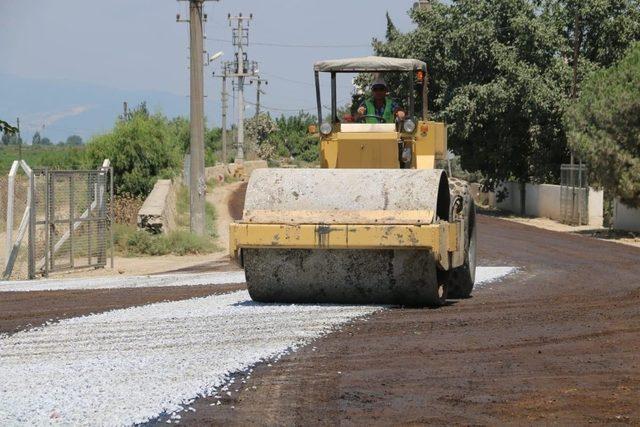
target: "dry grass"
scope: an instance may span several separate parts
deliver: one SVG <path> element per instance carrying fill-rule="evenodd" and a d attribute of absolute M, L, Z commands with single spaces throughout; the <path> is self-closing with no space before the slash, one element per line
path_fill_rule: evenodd
<path fill-rule="evenodd" d="M 117 224 L 137 225 L 137 215 L 144 202 L 142 198 L 133 196 L 127 193 L 126 194 L 115 196 L 113 201 L 114 221 Z"/>

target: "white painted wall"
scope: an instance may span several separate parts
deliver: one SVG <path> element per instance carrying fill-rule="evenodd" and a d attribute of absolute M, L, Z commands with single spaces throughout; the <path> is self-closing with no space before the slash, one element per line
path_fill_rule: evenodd
<path fill-rule="evenodd" d="M 561 186 L 548 184 L 526 184 L 526 215 L 536 217 L 544 217 L 556 220 L 561 220 L 561 210 L 560 206 L 561 194 Z M 502 185 L 508 192 L 508 197 L 501 202 L 496 202 L 496 207 L 500 209 L 515 213 L 520 215 L 520 185 L 516 182 L 507 182 Z M 602 227 L 603 221 L 603 192 L 589 189 L 589 225 Z"/>
<path fill-rule="evenodd" d="M 621 230 L 634 231 L 640 231 L 640 209 L 631 208 L 625 205 L 617 199 L 614 201 L 613 224 L 613 228 Z"/>

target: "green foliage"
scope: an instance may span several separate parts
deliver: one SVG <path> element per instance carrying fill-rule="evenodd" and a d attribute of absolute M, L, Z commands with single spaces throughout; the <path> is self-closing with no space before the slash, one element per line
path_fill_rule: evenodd
<path fill-rule="evenodd" d="M 245 121 L 245 134 L 248 142 L 249 142 L 247 151 L 252 152 L 260 158 L 265 159 L 269 159 L 273 157 L 276 151 L 276 145 L 272 144 L 270 138 L 277 129 L 276 123 L 273 120 L 269 114 L 260 114 L 259 116 L 250 118 L 249 120 Z"/>
<path fill-rule="evenodd" d="M 572 84 L 573 19 L 576 13 L 581 14 L 580 77 L 618 57 L 631 42 L 638 37 L 638 0 L 460 0 L 449 3 L 433 1 L 431 9 L 413 9 L 411 15 L 418 28 L 406 34 L 399 33 L 389 19 L 386 40 L 373 42 L 378 55 L 416 58 L 426 61 L 429 67 L 429 104 L 434 118 L 448 122 L 450 148 L 462 157 L 462 166 L 465 170 L 482 172 L 489 187 L 502 180 L 557 182 L 561 163 L 569 160 L 564 119 Z M 405 83 L 392 76 L 388 76 L 390 87 L 396 89 L 395 98 L 404 99 L 408 90 Z"/>
<path fill-rule="evenodd" d="M 180 149 L 181 153 L 185 154 L 189 152 L 190 142 L 190 123 L 188 119 L 183 117 L 176 117 L 168 121 L 169 129 L 174 136 Z M 221 150 L 221 128 L 210 128 L 205 130 L 205 166 L 214 166 L 220 156 L 219 154 Z"/>
<path fill-rule="evenodd" d="M 16 133 L 4 133 L 1 139 L 2 145 L 17 145 L 22 144 L 24 143 L 21 137 Z"/>
<path fill-rule="evenodd" d="M 585 81 L 579 101 L 569 109 L 567 120 L 570 145 L 588 165 L 590 182 L 604 188 L 611 195 L 617 196 L 626 204 L 633 207 L 640 207 L 640 43 L 636 43 L 625 58 L 610 68 L 598 71 Z"/>
<path fill-rule="evenodd" d="M 106 157 L 110 159 L 114 172 L 114 184 L 118 194 L 129 193 L 135 196 L 146 196 L 151 190 L 157 178 L 170 178 L 178 173 L 182 165 L 182 158 L 180 146 L 166 118 L 160 114 L 150 115 L 144 112 L 134 112 L 129 120 L 117 122 L 113 130 L 109 133 L 95 137 L 86 145 L 87 167 L 92 168 L 98 167 Z"/>
<path fill-rule="evenodd" d="M 211 253 L 215 250 L 215 246 L 210 238 L 197 236 L 184 230 L 173 231 L 167 234 L 159 234 L 155 235 L 145 231 L 137 230 L 135 226 L 120 224 L 114 224 L 114 237 L 115 247 L 118 252 L 129 256 L 142 255 L 149 255 L 154 256 L 172 254 L 183 256 L 183 255 Z"/>
<path fill-rule="evenodd" d="M 176 208 L 178 216 L 177 219 L 178 226 L 187 229 L 189 226 L 189 206 L 190 208 L 189 189 L 185 186 L 181 186 L 177 192 Z M 212 203 L 206 202 L 205 207 L 205 218 L 207 234 L 210 238 L 215 238 L 217 235 L 215 226 L 216 214 L 215 208 Z"/>
<path fill-rule="evenodd" d="M 64 170 L 78 169 L 83 167 L 84 163 L 84 152 L 83 147 L 70 147 L 54 145 L 46 146 L 22 146 L 22 158 L 33 168 L 46 168 Z M 0 173 L 4 174 L 8 172 L 13 161 L 19 159 L 19 147 L 14 145 L 0 147 Z"/>
<path fill-rule="evenodd" d="M 275 147 L 277 155 L 281 157 L 292 157 L 298 160 L 309 162 L 316 162 L 319 157 L 319 138 L 315 135 L 308 134 L 308 126 L 316 123 L 316 117 L 301 111 L 298 115 L 286 117 L 283 115 L 275 120 L 277 130 L 273 132 L 269 138 L 271 144 Z"/>
<path fill-rule="evenodd" d="M 65 145 L 70 146 L 79 146 L 83 145 L 83 140 L 80 136 L 76 135 L 70 135 L 66 140 Z"/>

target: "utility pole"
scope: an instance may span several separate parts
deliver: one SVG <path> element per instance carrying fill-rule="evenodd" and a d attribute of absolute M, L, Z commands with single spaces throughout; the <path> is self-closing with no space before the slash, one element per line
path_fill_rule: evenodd
<path fill-rule="evenodd" d="M 232 38 L 233 44 L 236 49 L 236 64 L 235 77 L 237 77 L 238 89 L 237 111 L 238 117 L 237 130 L 238 134 L 237 141 L 237 146 L 236 163 L 242 163 L 244 159 L 244 81 L 246 77 L 252 75 L 247 72 L 246 62 L 248 63 L 244 49 L 249 43 L 249 23 L 252 19 L 252 13 L 247 17 L 240 14 L 236 16 L 228 15 L 229 25 L 232 29 Z"/>
<path fill-rule="evenodd" d="M 220 77 L 222 80 L 221 107 L 222 115 L 222 153 L 223 163 L 226 164 L 228 159 L 227 154 L 227 123 L 228 103 L 227 80 L 228 76 L 232 74 L 232 70 L 234 66 L 233 62 L 226 61 L 221 64 L 222 72 L 222 76 L 217 76 L 213 73 L 213 77 Z"/>
<path fill-rule="evenodd" d="M 189 0 L 190 57 L 190 173 L 189 179 L 190 201 L 190 229 L 192 233 L 202 236 L 206 234 L 205 204 L 206 190 L 206 184 L 204 166 L 204 105 L 203 82 L 203 56 L 205 52 L 203 45 L 203 20 L 207 19 L 203 12 L 203 5 L 206 0 Z M 176 21 L 181 22 L 179 13 Z"/>
<path fill-rule="evenodd" d="M 22 143 L 20 129 L 20 120 L 18 117 L 16 120 L 17 135 L 18 139 L 19 151 L 19 160 L 22 160 Z"/>
<path fill-rule="evenodd" d="M 580 19 L 579 12 L 576 11 L 574 22 L 574 41 L 573 64 L 572 100 L 575 102 L 577 98 L 578 68 L 579 54 L 582 42 L 582 31 L 580 27 Z M 571 150 L 570 157 L 570 184 L 572 188 L 572 198 L 571 221 L 575 218 L 576 199 L 575 178 L 575 173 L 574 168 L 575 166 L 573 150 Z M 582 219 L 581 204 L 582 200 L 581 196 L 582 188 L 579 187 L 577 196 L 578 225 L 581 225 Z M 581 179 L 582 167 L 582 163 L 580 160 L 578 173 L 579 177 L 579 185 L 582 186 Z"/>
<path fill-rule="evenodd" d="M 265 94 L 261 89 L 261 84 L 263 83 L 268 86 L 268 81 L 264 79 L 262 79 L 258 76 L 259 77 L 255 78 L 257 90 L 256 93 L 256 104 L 255 117 L 258 117 L 260 113 L 261 94 Z"/>
<path fill-rule="evenodd" d="M 223 164 L 227 164 L 228 157 L 227 156 L 227 110 L 228 106 L 227 93 L 227 82 L 226 69 L 222 79 L 222 150 Z"/>

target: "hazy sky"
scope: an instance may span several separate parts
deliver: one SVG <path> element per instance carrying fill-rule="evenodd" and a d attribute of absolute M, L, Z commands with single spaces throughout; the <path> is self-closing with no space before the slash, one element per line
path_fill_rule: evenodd
<path fill-rule="evenodd" d="M 188 94 L 188 24 L 175 22 L 176 12 L 188 17 L 188 3 L 169 0 L 0 0 L 0 72 L 26 77 L 64 79 L 94 83 L 120 89 L 155 90 L 184 95 Z M 414 0 L 304 0 L 224 0 L 207 2 L 205 8 L 207 15 L 205 48 L 210 52 L 224 51 L 223 61 L 234 58 L 227 13 L 253 13 L 254 18 L 250 26 L 249 58 L 260 62 L 261 75 L 269 81 L 263 101 L 264 106 L 287 109 L 308 108 L 314 105 L 312 66 L 314 60 L 371 54 L 370 42 L 373 37 L 383 37 L 385 29 L 385 11 L 389 12 L 401 31 L 413 27 L 407 14 Z M 208 96 L 206 109 L 218 117 L 219 81 L 210 77 L 213 70 L 219 68 L 217 63 L 205 69 L 205 90 Z M 298 48 L 261 45 L 256 43 L 308 45 L 350 45 L 343 48 Z M 249 86 L 246 97 L 252 102 L 255 98 L 255 90 Z"/>

